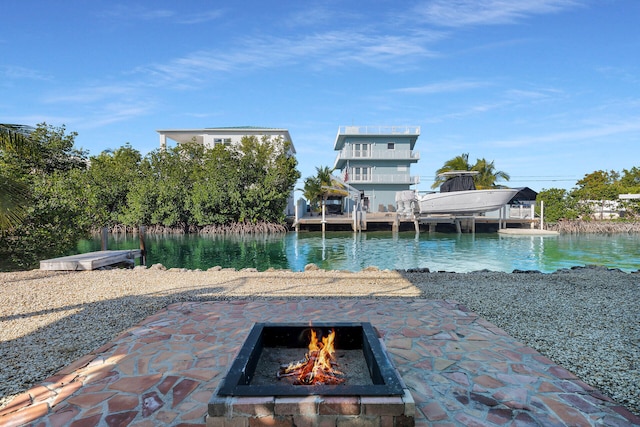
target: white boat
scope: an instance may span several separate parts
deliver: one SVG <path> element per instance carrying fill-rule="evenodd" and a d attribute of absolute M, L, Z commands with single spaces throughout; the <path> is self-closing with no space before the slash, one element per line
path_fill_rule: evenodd
<path fill-rule="evenodd" d="M 517 194 L 518 190 L 510 189 L 490 189 L 488 190 L 471 190 L 440 193 L 430 193 L 418 196 L 417 199 L 420 213 L 425 214 L 471 214 L 480 213 L 497 210 L 505 205 Z"/>
<path fill-rule="evenodd" d="M 449 178 L 440 186 L 440 192 L 436 192 L 416 195 L 417 208 L 421 214 L 474 214 L 497 210 L 507 204 L 520 191 L 516 189 L 501 188 L 481 190 L 476 190 L 473 181 L 473 176 L 478 172 L 468 171 L 450 171 L 440 175 Z"/>

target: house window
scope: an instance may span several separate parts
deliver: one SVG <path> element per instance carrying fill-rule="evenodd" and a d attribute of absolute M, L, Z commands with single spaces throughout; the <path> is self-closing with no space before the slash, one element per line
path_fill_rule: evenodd
<path fill-rule="evenodd" d="M 215 138 L 214 141 L 215 144 L 222 143 L 222 139 L 220 138 Z"/>
<path fill-rule="evenodd" d="M 371 179 L 371 168 L 369 167 L 353 167 L 353 180 L 356 181 L 370 181 Z"/>
<path fill-rule="evenodd" d="M 395 148 L 395 143 L 391 142 L 390 141 L 387 145 L 387 148 L 390 150 L 394 150 Z"/>
<path fill-rule="evenodd" d="M 353 157 L 370 157 L 370 144 L 359 143 L 355 143 L 354 145 L 353 143 Z"/>

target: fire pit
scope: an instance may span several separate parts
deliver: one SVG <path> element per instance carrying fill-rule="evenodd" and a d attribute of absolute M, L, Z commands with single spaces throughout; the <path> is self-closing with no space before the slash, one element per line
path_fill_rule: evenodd
<path fill-rule="evenodd" d="M 207 426 L 245 426 L 251 425 L 281 423 L 285 425 L 330 425 L 371 422 L 392 426 L 414 426 L 415 405 L 409 392 L 403 384 L 387 356 L 380 339 L 370 323 L 333 323 L 303 324 L 257 323 L 253 327 L 227 374 L 209 403 Z"/>

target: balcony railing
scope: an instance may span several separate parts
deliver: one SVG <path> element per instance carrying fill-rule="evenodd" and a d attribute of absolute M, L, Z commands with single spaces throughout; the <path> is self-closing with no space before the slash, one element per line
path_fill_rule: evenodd
<path fill-rule="evenodd" d="M 338 160 L 358 160 L 362 159 L 383 160 L 414 160 L 416 161 L 420 159 L 420 154 L 418 151 L 404 150 L 386 150 L 382 151 L 374 150 L 362 150 L 354 153 L 352 149 L 343 149 L 338 154 Z"/>
<path fill-rule="evenodd" d="M 416 185 L 420 183 L 420 176 L 412 176 L 404 174 L 370 174 L 366 175 L 350 174 L 348 178 L 348 183 L 357 183 L 380 184 L 405 184 Z"/>
<path fill-rule="evenodd" d="M 339 126 L 339 134 L 348 135 L 373 135 L 377 134 L 382 135 L 420 135 L 420 126 Z"/>

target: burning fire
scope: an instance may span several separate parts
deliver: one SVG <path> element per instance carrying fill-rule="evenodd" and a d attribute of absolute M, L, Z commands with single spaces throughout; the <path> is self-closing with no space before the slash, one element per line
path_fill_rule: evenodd
<path fill-rule="evenodd" d="M 318 341 L 316 330 L 311 329 L 311 337 L 308 351 L 305 355 L 305 359 L 282 366 L 277 375 L 278 378 L 287 377 L 291 376 L 295 378 L 294 384 L 299 385 L 317 385 L 322 384 L 331 385 L 340 384 L 345 382 L 344 373 L 334 368 L 337 364 L 335 360 L 335 349 L 334 345 L 335 335 L 335 330 L 331 330 L 328 336 L 322 338 L 321 342 Z"/>

